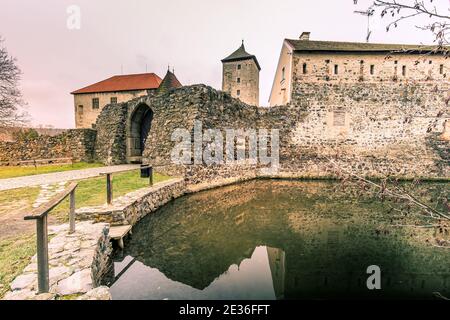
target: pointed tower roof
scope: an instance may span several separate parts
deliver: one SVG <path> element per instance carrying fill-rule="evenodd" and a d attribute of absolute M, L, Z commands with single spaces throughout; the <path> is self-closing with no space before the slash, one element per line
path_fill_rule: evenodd
<path fill-rule="evenodd" d="M 173 72 L 172 72 L 168 69 L 166 74 L 158 88 L 157 93 L 165 93 L 171 90 L 169 89 L 182 87 L 182 85 L 177 78 Z"/>
<path fill-rule="evenodd" d="M 230 55 L 220 61 L 224 62 L 228 62 L 245 60 L 249 59 L 253 59 L 255 62 L 259 70 L 261 70 L 261 68 L 255 55 L 249 54 L 245 49 L 244 43 L 242 40 L 242 43 L 240 47 Z"/>

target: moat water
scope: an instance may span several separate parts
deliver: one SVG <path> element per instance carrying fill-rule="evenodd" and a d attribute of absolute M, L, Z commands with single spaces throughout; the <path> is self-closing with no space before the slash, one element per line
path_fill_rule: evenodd
<path fill-rule="evenodd" d="M 126 241 L 125 250 L 116 253 L 114 265 L 115 281 L 111 287 L 113 299 L 314 299 L 341 298 L 418 298 L 433 299 L 437 293 L 450 297 L 450 250 L 432 245 L 436 236 L 435 228 L 392 227 L 397 224 L 425 224 L 430 222 L 390 209 L 392 204 L 382 202 L 351 188 L 342 189 L 337 182 L 259 180 L 202 192 L 177 199 L 142 220 L 134 227 L 132 237 Z M 434 183 L 422 186 L 428 199 L 439 206 L 439 194 L 450 195 L 450 183 Z M 369 290 L 367 286 L 367 268 L 372 265 L 380 266 L 380 290 Z"/>

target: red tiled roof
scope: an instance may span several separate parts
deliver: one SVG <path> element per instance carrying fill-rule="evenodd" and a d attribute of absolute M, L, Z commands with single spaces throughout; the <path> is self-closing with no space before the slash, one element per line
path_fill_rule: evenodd
<path fill-rule="evenodd" d="M 153 73 L 146 73 L 142 74 L 135 74 L 114 76 L 105 80 L 99 82 L 80 89 L 72 92 L 70 94 L 96 93 L 101 92 L 112 92 L 123 91 L 138 90 L 157 89 L 162 81 L 160 77 Z"/>

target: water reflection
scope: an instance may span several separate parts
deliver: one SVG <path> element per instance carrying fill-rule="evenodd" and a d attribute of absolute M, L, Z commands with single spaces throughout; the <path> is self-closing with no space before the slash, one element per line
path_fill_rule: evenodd
<path fill-rule="evenodd" d="M 115 271 L 117 280 L 111 288 L 113 299 L 264 299 L 385 298 L 433 298 L 433 291 L 450 296 L 450 251 L 428 245 L 423 239 L 432 236 L 433 229 L 392 228 L 392 218 L 384 204 L 376 200 L 352 196 L 345 192 L 336 191 L 334 183 L 294 181 L 254 181 L 191 195 L 175 200 L 156 212 L 146 217 L 134 227 L 132 238 L 128 240 L 124 252 L 117 252 Z M 382 290 L 368 291 L 366 285 L 368 265 L 379 265 L 382 271 Z M 443 190 L 450 194 L 450 184 L 431 184 L 430 188 Z M 410 216 L 401 218 L 401 223 L 409 225 L 422 222 Z"/>
<path fill-rule="evenodd" d="M 285 254 L 281 249 L 259 246 L 254 249 L 250 258 L 242 260 L 239 265 L 235 264 L 231 265 L 228 270 L 215 279 L 210 285 L 203 289 L 199 289 L 170 279 L 157 269 L 146 266 L 129 255 L 121 262 L 116 262 L 114 266 L 116 281 L 111 288 L 112 295 L 117 299 L 130 299 L 137 300 L 149 298 L 156 299 L 230 299 L 247 299 L 270 300 L 282 298 L 284 294 L 284 272 Z"/>

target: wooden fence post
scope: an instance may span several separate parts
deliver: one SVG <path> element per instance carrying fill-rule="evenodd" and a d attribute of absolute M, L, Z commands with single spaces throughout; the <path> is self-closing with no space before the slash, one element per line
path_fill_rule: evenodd
<path fill-rule="evenodd" d="M 112 177 L 112 173 L 107 173 L 106 176 L 107 182 L 106 180 L 107 196 L 107 204 L 110 205 L 111 205 L 113 197 L 113 192 Z"/>
<path fill-rule="evenodd" d="M 69 222 L 69 227 L 70 225 L 69 233 L 74 233 L 75 231 L 75 189 L 73 189 L 70 193 L 70 203 Z"/>
<path fill-rule="evenodd" d="M 44 215 L 36 220 L 37 242 L 37 254 L 38 276 L 38 293 L 47 293 L 49 290 L 49 277 L 48 254 L 48 244 L 47 221 L 47 214 Z"/>

